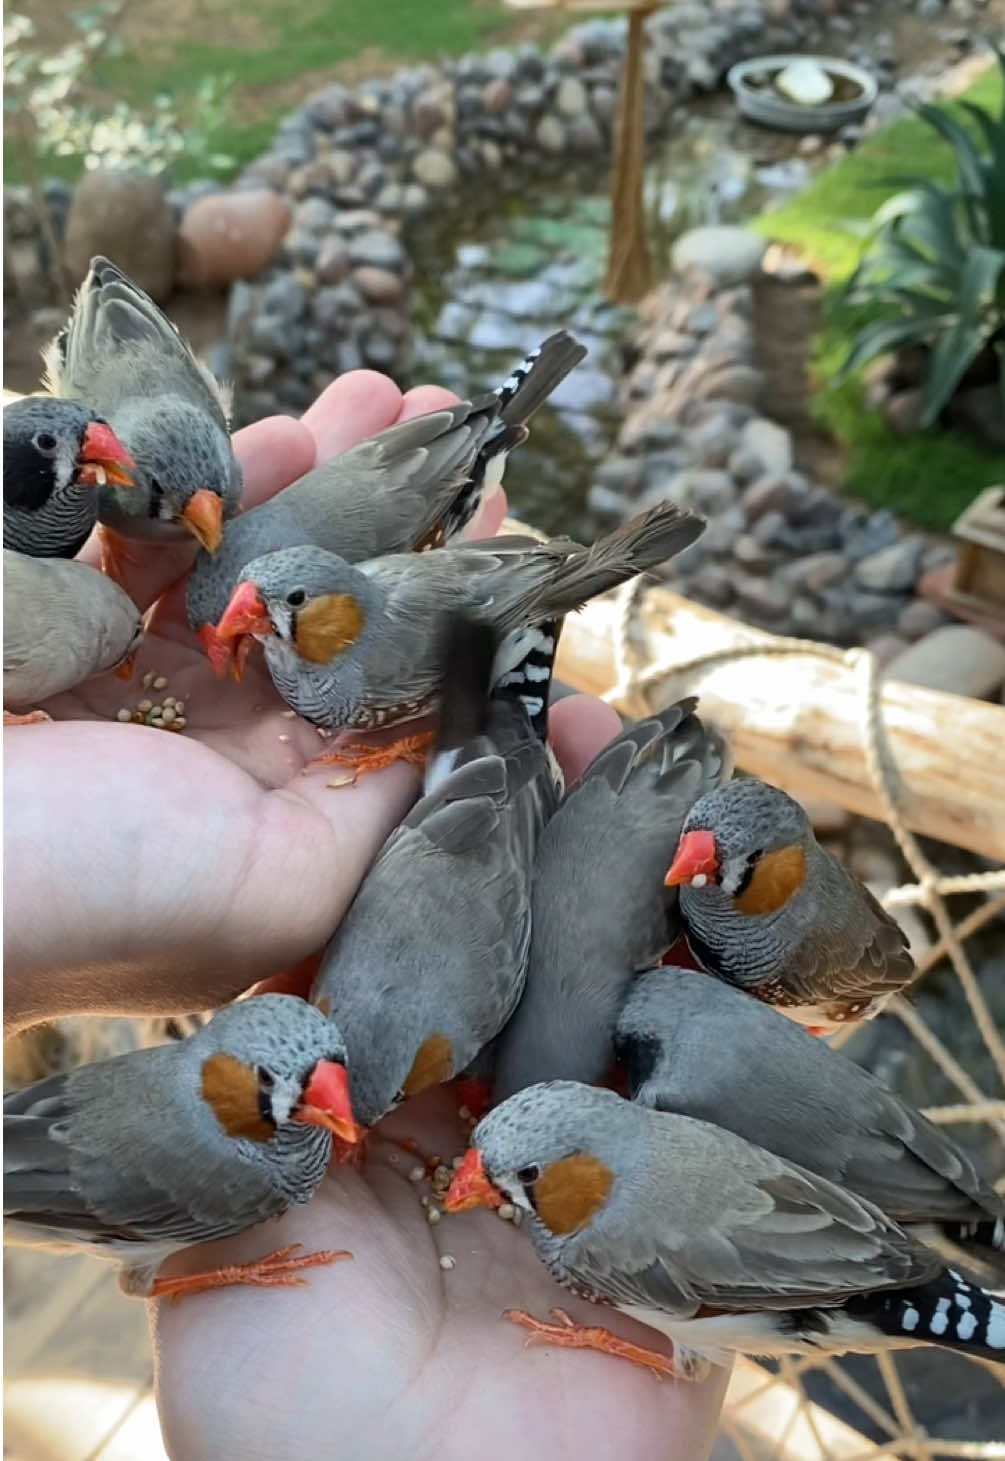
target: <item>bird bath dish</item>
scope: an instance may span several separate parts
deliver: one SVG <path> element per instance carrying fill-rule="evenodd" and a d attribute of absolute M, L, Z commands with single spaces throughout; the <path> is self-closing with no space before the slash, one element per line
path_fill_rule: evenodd
<path fill-rule="evenodd" d="M 738 63 L 729 70 L 727 79 L 743 115 L 763 125 L 784 131 L 814 133 L 832 131 L 863 116 L 876 100 L 877 85 L 873 77 L 863 68 L 838 58 L 779 54 L 760 57 Z"/>

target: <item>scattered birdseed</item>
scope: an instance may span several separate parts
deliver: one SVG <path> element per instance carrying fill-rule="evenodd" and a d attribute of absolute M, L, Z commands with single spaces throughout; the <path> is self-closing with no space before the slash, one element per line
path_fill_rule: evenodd
<path fill-rule="evenodd" d="M 445 1254 L 440 1256 L 439 1263 L 440 1268 L 447 1271 L 452 1270 L 455 1266 L 455 1258 L 449 1254 Z"/>
<path fill-rule="evenodd" d="M 278 740 L 282 743 L 289 743 L 291 739 L 290 735 L 283 733 L 278 736 Z"/>
<path fill-rule="evenodd" d="M 454 1171 L 458 1170 L 462 1165 L 465 1157 L 461 1154 L 456 1156 L 452 1160 L 452 1167 Z"/>
<path fill-rule="evenodd" d="M 462 1121 L 471 1119 L 471 1112 L 466 1105 L 461 1105 L 458 1109 L 458 1116 Z"/>
<path fill-rule="evenodd" d="M 392 1152 L 388 1154 L 388 1160 L 390 1164 L 395 1165 L 399 1164 L 399 1158 L 398 1153 Z"/>
<path fill-rule="evenodd" d="M 292 709 L 287 709 L 279 713 L 282 718 L 291 719 L 296 718 L 297 712 Z"/>
<path fill-rule="evenodd" d="M 523 1222 L 525 1214 L 525 1210 L 520 1207 L 515 1207 L 512 1219 L 512 1222 L 515 1227 L 519 1227 Z"/>
<path fill-rule="evenodd" d="M 126 707 L 121 707 L 117 712 L 116 717 L 117 721 L 124 723 L 128 723 L 132 721 L 133 713 Z"/>
<path fill-rule="evenodd" d="M 161 690 L 167 687 L 168 682 L 167 678 L 161 675 L 155 678 L 152 683 L 152 687 L 156 690 Z"/>
<path fill-rule="evenodd" d="M 354 773 L 349 773 L 343 775 L 336 779 L 326 783 L 326 789 L 338 789 L 355 783 L 356 777 Z"/>
<path fill-rule="evenodd" d="M 449 1184 L 451 1177 L 451 1170 L 442 1165 L 437 1165 L 432 1175 L 432 1181 L 437 1185 Z"/>
<path fill-rule="evenodd" d="M 162 701 L 164 708 L 173 708 L 176 704 L 175 698 L 171 696 L 165 696 Z"/>
<path fill-rule="evenodd" d="M 165 728 L 165 722 L 162 717 L 156 716 L 151 716 L 149 723 L 153 728 Z"/>
<path fill-rule="evenodd" d="M 513 1222 L 516 1210 L 515 1205 L 508 1202 L 503 1202 L 496 1210 L 498 1217 L 502 1220 L 508 1222 Z"/>
<path fill-rule="evenodd" d="M 185 711 L 185 703 L 180 700 L 174 700 L 174 707 L 179 716 L 183 715 Z"/>
<path fill-rule="evenodd" d="M 176 720 L 176 712 L 173 705 L 168 705 L 166 704 L 163 709 L 162 718 L 165 723 L 170 723 Z"/>
<path fill-rule="evenodd" d="M 154 672 L 148 672 L 143 675 L 141 683 L 141 688 L 146 689 L 152 685 L 154 678 Z"/>
<path fill-rule="evenodd" d="M 429 1196 L 424 1194 L 420 1198 L 420 1204 L 424 1207 L 428 1207 L 430 1200 Z"/>
<path fill-rule="evenodd" d="M 427 1221 L 431 1226 L 439 1223 L 441 1219 L 441 1213 L 440 1209 L 434 1206 L 430 1205 L 427 1212 Z"/>
<path fill-rule="evenodd" d="M 149 713 L 153 708 L 152 702 L 148 699 L 144 699 L 139 702 L 137 706 L 137 710 L 144 714 Z"/>
<path fill-rule="evenodd" d="M 177 715 L 174 724 L 174 728 L 179 731 L 184 729 L 187 724 L 186 718 L 182 715 Z"/>
<path fill-rule="evenodd" d="M 426 1175 L 425 1168 L 420 1165 L 415 1165 L 408 1171 L 408 1179 L 412 1182 L 417 1183 L 423 1180 Z"/>

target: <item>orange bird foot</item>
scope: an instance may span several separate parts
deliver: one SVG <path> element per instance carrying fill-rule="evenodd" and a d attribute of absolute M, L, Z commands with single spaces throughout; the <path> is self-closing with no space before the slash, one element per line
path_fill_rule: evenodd
<path fill-rule="evenodd" d="M 25 714 L 18 714 L 4 710 L 3 715 L 3 724 L 7 726 L 37 724 L 51 721 L 52 717 L 42 710 L 37 709 Z"/>
<path fill-rule="evenodd" d="M 253 1262 L 224 1266 L 198 1273 L 154 1280 L 150 1296 L 175 1299 L 211 1289 L 240 1285 L 263 1286 L 306 1286 L 306 1281 L 298 1276 L 301 1269 L 330 1265 L 354 1255 L 345 1250 L 322 1250 L 300 1255 L 301 1244 L 294 1244 L 276 1250 Z"/>
<path fill-rule="evenodd" d="M 409 736 L 384 744 L 377 745 L 355 744 L 342 747 L 312 760 L 304 770 L 308 772 L 321 766 L 340 765 L 349 768 L 351 775 L 333 785 L 351 784 L 363 775 L 380 770 L 399 760 L 420 767 L 424 766 L 427 753 L 434 740 L 434 733 L 428 732 Z"/>
<path fill-rule="evenodd" d="M 127 540 L 102 523 L 98 523 L 98 537 L 100 553 L 100 570 L 120 586 L 124 587 L 126 569 L 130 562 Z"/>
<path fill-rule="evenodd" d="M 554 1308 L 549 1311 L 554 1322 L 546 1323 L 521 1310 L 506 1310 L 502 1317 L 529 1330 L 526 1345 L 537 1342 L 562 1347 L 594 1350 L 614 1355 L 646 1368 L 657 1377 L 694 1378 L 675 1364 L 673 1358 L 622 1339 L 604 1327 L 578 1325 L 565 1310 Z"/>

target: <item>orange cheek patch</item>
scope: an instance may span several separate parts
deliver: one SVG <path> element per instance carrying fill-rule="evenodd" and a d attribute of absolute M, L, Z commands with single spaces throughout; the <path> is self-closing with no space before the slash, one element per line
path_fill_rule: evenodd
<path fill-rule="evenodd" d="M 403 1083 L 402 1090 L 405 1097 L 410 1098 L 431 1087 L 444 1083 L 452 1078 L 454 1074 L 452 1044 L 446 1036 L 438 1033 L 432 1035 L 425 1040 L 416 1055 L 408 1075 Z"/>
<path fill-rule="evenodd" d="M 328 663 L 357 640 L 365 623 L 365 615 L 359 602 L 351 594 L 332 594 L 315 599 L 297 614 L 294 640 L 297 651 L 305 659 L 314 663 Z"/>
<path fill-rule="evenodd" d="M 534 1185 L 534 1197 L 538 1216 L 553 1234 L 566 1235 L 578 1231 L 605 1205 L 615 1177 L 610 1168 L 596 1157 L 583 1153 L 577 1153 L 548 1165 Z"/>
<path fill-rule="evenodd" d="M 804 884 L 806 875 L 806 857 L 802 846 L 794 845 L 763 855 L 759 860 L 748 885 L 734 901 L 739 912 L 752 915 L 771 913 L 782 907 Z"/>
<path fill-rule="evenodd" d="M 262 1142 L 270 1140 L 274 1133 L 273 1125 L 262 1117 L 258 1102 L 259 1089 L 257 1076 L 251 1068 L 235 1057 L 218 1052 L 203 1063 L 201 1088 L 203 1098 L 211 1108 L 224 1131 L 230 1136 Z"/>

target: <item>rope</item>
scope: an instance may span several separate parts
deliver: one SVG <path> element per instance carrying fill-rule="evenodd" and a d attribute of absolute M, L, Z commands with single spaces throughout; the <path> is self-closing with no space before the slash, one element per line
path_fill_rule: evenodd
<path fill-rule="evenodd" d="M 883 719 L 881 679 L 875 655 L 863 648 L 846 649 L 787 636 L 718 648 L 678 662 L 637 663 L 633 640 L 644 576 L 638 576 L 618 590 L 614 642 L 616 684 L 603 698 L 639 716 L 652 713 L 647 691 L 671 675 L 678 677 L 710 666 L 754 657 L 809 656 L 844 665 L 861 685 L 861 733 L 865 762 L 880 808 L 915 881 L 889 891 L 882 900 L 887 910 L 920 905 L 931 916 L 938 938 L 917 963 L 916 981 L 947 957 L 959 981 L 976 1026 L 1005 1091 L 1005 1045 L 962 942 L 1005 909 L 1005 868 L 952 878 L 940 875 L 901 815 L 899 777 Z M 893 1411 L 891 1416 L 829 1356 L 819 1365 L 874 1423 L 890 1434 L 898 1455 L 925 1461 L 948 1455 L 991 1461 L 1005 1456 L 1005 1446 L 983 1442 L 946 1442 L 929 1436 L 914 1417 L 893 1354 L 884 1351 L 875 1357 Z M 964 1101 L 930 1108 L 925 1114 L 939 1124 L 987 1123 L 1005 1142 L 1005 1101 L 988 1096 L 927 1024 L 916 1007 L 901 995 L 886 1002 L 885 1011 L 897 1017 L 960 1093 Z M 820 1435 L 796 1365 L 783 1360 L 780 1374 L 795 1387 L 803 1402 L 773 1438 L 775 1456 L 790 1456 L 787 1438 L 794 1415 L 801 1412 L 821 1456 L 831 1455 Z M 987 900 L 954 926 L 945 900 L 951 896 L 985 894 Z M 886 1443 L 862 1453 L 860 1458 L 891 1454 Z M 846 1026 L 829 1043 L 839 1046 L 853 1031 Z M 734 1413 L 728 1430 L 735 1436 L 739 1419 Z"/>

